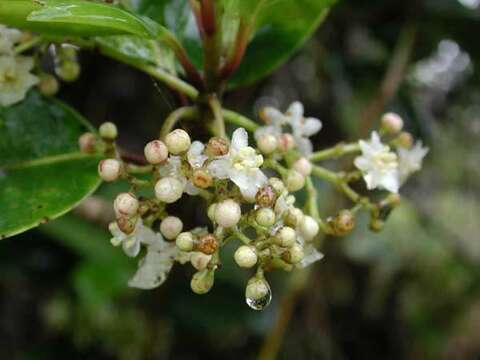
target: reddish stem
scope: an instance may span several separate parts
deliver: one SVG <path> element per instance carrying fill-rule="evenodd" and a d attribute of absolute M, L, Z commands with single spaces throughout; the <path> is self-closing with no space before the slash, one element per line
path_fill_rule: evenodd
<path fill-rule="evenodd" d="M 250 31 L 250 27 L 246 24 L 243 18 L 240 23 L 236 38 L 235 49 L 232 55 L 221 71 L 220 75 L 222 79 L 226 79 L 236 71 L 240 65 L 245 54 L 247 48 L 249 35 Z"/>
<path fill-rule="evenodd" d="M 205 33 L 208 37 L 212 37 L 216 32 L 216 22 L 215 5 L 214 0 L 202 0 L 201 13 L 203 29 L 204 29 Z"/>

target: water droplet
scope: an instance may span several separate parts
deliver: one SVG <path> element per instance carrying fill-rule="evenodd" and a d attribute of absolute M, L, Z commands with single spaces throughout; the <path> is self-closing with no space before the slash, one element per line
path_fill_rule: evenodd
<path fill-rule="evenodd" d="M 254 310 L 262 310 L 267 307 L 270 303 L 272 299 L 272 292 L 268 282 L 264 279 L 254 277 L 250 279 L 247 285 L 245 294 L 246 296 L 246 302 L 249 307 Z"/>

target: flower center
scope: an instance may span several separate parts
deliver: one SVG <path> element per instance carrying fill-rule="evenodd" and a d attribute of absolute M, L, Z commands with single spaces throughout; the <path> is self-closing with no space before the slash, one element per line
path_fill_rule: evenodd
<path fill-rule="evenodd" d="M 373 158 L 375 163 L 379 168 L 384 169 L 392 169 L 397 167 L 398 165 L 397 156 L 395 153 L 389 152 L 379 152 L 375 154 Z"/>
<path fill-rule="evenodd" d="M 233 155 L 232 160 L 232 164 L 235 169 L 240 170 L 245 170 L 255 168 L 259 168 L 263 163 L 263 158 L 261 155 L 257 155 L 256 150 L 249 146 L 241 149 L 235 154 Z"/>

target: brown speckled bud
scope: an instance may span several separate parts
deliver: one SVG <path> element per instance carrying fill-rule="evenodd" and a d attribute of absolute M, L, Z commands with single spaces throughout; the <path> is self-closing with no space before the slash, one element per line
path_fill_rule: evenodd
<path fill-rule="evenodd" d="M 202 189 L 204 189 L 209 188 L 213 183 L 213 177 L 204 170 L 200 169 L 194 171 L 193 176 L 193 184 L 198 187 Z"/>
<path fill-rule="evenodd" d="M 196 250 L 208 255 L 214 254 L 218 247 L 218 242 L 216 238 L 213 234 L 208 234 L 199 238 L 199 240 L 197 244 L 196 245 Z"/>
<path fill-rule="evenodd" d="M 206 147 L 206 153 L 212 156 L 221 156 L 226 155 L 229 151 L 229 146 L 228 141 L 222 138 L 218 137 L 212 137 L 209 141 Z"/>
<path fill-rule="evenodd" d="M 121 216 L 117 218 L 117 224 L 120 230 L 127 235 L 132 233 L 135 229 L 136 224 L 137 220 L 137 217 L 133 217 Z"/>
<path fill-rule="evenodd" d="M 261 188 L 258 191 L 255 198 L 256 200 L 257 205 L 261 207 L 271 207 L 275 204 L 277 197 L 276 193 L 273 187 L 269 185 L 266 185 Z"/>
<path fill-rule="evenodd" d="M 341 210 L 337 216 L 329 221 L 334 235 L 339 236 L 344 236 L 351 232 L 355 225 L 355 216 L 351 211 L 347 210 Z"/>

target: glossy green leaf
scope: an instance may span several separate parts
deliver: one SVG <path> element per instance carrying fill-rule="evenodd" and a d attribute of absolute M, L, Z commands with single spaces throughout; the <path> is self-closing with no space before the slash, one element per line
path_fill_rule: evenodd
<path fill-rule="evenodd" d="M 224 43 L 231 43 L 237 28 L 239 18 L 244 17 L 248 22 L 253 20 L 253 14 L 257 15 L 253 25 L 254 31 L 244 59 L 241 66 L 231 79 L 230 86 L 234 87 L 249 84 L 267 75 L 279 66 L 309 38 L 327 14 L 330 8 L 337 0 L 224 0 L 224 17 L 223 26 L 226 31 L 224 35 Z M 123 0 L 123 4 L 133 11 L 151 17 L 175 33 L 186 49 L 195 64 L 201 69 L 203 57 L 200 38 L 195 24 L 195 20 L 189 6 L 189 0 Z"/>
<path fill-rule="evenodd" d="M 95 190 L 100 182 L 96 170 L 99 157 L 78 153 L 77 143 L 79 135 L 89 129 L 87 122 L 70 108 L 56 100 L 43 97 L 32 91 L 23 102 L 14 106 L 0 109 L 0 238 L 15 235 L 66 213 L 76 205 L 86 196 Z"/>
<path fill-rule="evenodd" d="M 43 0 L 39 1 L 25 0 L 1 0 L 0 5 L 0 23 L 19 28 L 56 36 L 97 36 L 123 34 L 131 34 L 147 38 L 152 38 L 157 36 L 160 27 L 152 21 L 138 16 L 112 5 L 82 0 Z"/>

